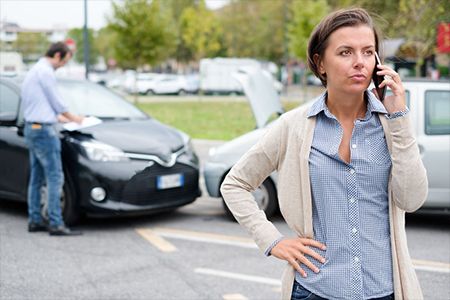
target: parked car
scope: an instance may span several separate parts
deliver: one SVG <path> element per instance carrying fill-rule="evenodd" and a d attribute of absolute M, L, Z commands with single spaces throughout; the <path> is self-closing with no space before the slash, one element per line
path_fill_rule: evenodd
<path fill-rule="evenodd" d="M 69 224 L 74 223 L 82 214 L 111 216 L 133 214 L 142 214 L 172 209 L 192 202 L 200 195 L 199 182 L 199 161 L 191 145 L 189 136 L 150 117 L 116 94 L 104 87 L 87 81 L 59 80 L 59 89 L 70 110 L 79 114 L 100 118 L 103 122 L 98 125 L 73 131 L 65 130 L 62 125 L 56 125 L 61 139 L 63 166 L 65 179 L 61 201 L 64 220 Z M 27 196 L 27 186 L 29 178 L 28 150 L 23 137 L 24 120 L 20 108 L 20 79 L 13 79 L 0 78 L 0 199 L 8 199 L 26 202 Z M 42 202 L 43 214 L 45 215 L 46 200 L 44 196 Z M 41 193 L 45 194 L 45 187 Z"/>
<path fill-rule="evenodd" d="M 423 79 L 410 79 L 404 81 L 407 97 L 407 104 L 410 109 L 410 114 L 424 164 L 427 170 L 429 185 L 429 195 L 421 211 L 450 211 L 450 83 L 446 81 L 434 81 Z M 262 120 L 254 130 L 211 150 L 203 172 L 208 193 L 212 197 L 221 197 L 220 186 L 226 175 L 239 158 L 255 144 L 270 127 L 272 123 L 263 125 L 270 113 L 279 111 L 278 105 L 279 101 L 274 95 L 275 91 L 269 93 L 259 92 L 271 86 L 261 80 L 256 80 L 255 75 L 248 74 L 247 77 L 243 76 L 240 81 L 248 98 L 251 103 L 257 103 L 260 110 L 263 106 L 267 108 L 264 115 L 253 109 L 254 115 Z M 258 205 L 269 217 L 277 211 L 277 175 L 274 171 L 253 194 Z M 229 210 L 224 203 L 224 208 L 231 217 Z M 274 105 L 270 110 L 269 104 Z"/>
<path fill-rule="evenodd" d="M 164 74 L 157 77 L 152 81 L 150 86 L 146 91 L 147 94 L 156 94 L 160 95 L 165 94 L 172 94 L 183 95 L 187 93 L 191 93 L 195 92 L 189 85 L 184 75 Z"/>

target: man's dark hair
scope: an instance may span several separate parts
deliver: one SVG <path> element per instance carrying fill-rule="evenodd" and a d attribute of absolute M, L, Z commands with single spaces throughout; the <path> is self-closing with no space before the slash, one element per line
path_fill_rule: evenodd
<path fill-rule="evenodd" d="M 57 42 L 52 44 L 51 44 L 45 55 L 46 57 L 50 57 L 52 58 L 54 57 L 56 53 L 60 53 L 60 56 L 62 60 L 68 53 L 72 54 L 71 50 L 68 47 L 65 43 L 61 42 Z"/>

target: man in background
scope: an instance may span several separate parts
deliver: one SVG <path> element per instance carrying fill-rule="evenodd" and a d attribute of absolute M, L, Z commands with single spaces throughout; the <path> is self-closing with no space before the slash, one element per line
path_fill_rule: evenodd
<path fill-rule="evenodd" d="M 84 117 L 69 113 L 56 88 L 57 83 L 55 75 L 55 70 L 65 65 L 73 55 L 70 50 L 62 41 L 51 45 L 44 56 L 30 70 L 24 80 L 21 93 L 25 123 L 24 134 L 29 149 L 30 165 L 31 172 L 28 190 L 28 232 L 48 231 L 50 235 L 78 235 L 82 232 L 73 231 L 66 227 L 63 220 L 60 201 L 64 178 L 61 157 L 61 145 L 58 133 L 53 126 L 60 119 L 81 123 Z M 48 227 L 44 222 L 41 215 L 41 188 L 45 183 L 47 187 L 48 205 Z"/>

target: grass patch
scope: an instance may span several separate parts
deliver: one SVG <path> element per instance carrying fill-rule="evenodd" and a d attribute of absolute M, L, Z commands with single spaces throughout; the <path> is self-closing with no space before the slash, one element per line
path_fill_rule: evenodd
<path fill-rule="evenodd" d="M 245 133 L 254 129 L 256 125 L 250 106 L 247 102 L 216 102 L 197 101 L 187 102 L 171 102 L 138 103 L 137 106 L 154 118 L 162 122 L 185 132 L 193 138 L 200 139 L 223 140 L 230 140 Z M 299 103 L 289 102 L 284 105 L 286 111 L 298 106 Z"/>

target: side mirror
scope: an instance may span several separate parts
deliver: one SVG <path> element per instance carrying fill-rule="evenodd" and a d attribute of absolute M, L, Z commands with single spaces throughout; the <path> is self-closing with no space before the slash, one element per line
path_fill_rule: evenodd
<path fill-rule="evenodd" d="M 12 112 L 3 112 L 5 113 L 0 113 L 0 125 L 5 126 L 12 126 L 16 125 L 17 120 L 17 116 L 16 113 Z"/>

